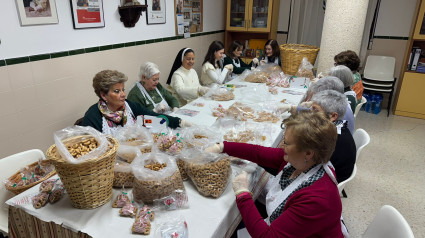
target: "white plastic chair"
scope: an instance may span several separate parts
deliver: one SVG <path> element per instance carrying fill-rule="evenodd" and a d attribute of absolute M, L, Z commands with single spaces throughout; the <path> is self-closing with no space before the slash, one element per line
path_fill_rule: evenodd
<path fill-rule="evenodd" d="M 11 155 L 0 160 L 0 178 L 1 182 L 7 179 L 14 174 L 19 170 L 24 167 L 35 162 L 41 158 L 45 159 L 44 153 L 38 149 L 30 150 Z M 9 191 L 8 191 L 2 183 L 0 189 L 0 231 L 6 235 L 8 234 L 8 205 L 4 203 L 9 199 L 16 195 Z"/>
<path fill-rule="evenodd" d="M 354 118 L 356 118 L 356 116 L 359 112 L 363 104 L 364 104 L 368 101 L 367 100 L 366 98 L 362 96 L 361 102 L 356 106 L 354 114 Z"/>
<path fill-rule="evenodd" d="M 402 215 L 393 207 L 389 205 L 383 205 L 380 209 L 375 217 L 362 236 L 362 238 L 414 238 L 414 235 L 409 225 Z"/>
<path fill-rule="evenodd" d="M 351 176 L 338 184 L 338 189 L 340 193 L 341 194 L 346 198 L 347 196 L 344 190 L 345 185 L 355 177 L 357 170 L 356 164 L 358 160 L 360 154 L 363 149 L 368 145 L 370 141 L 370 137 L 368 133 L 363 129 L 357 129 L 354 133 L 353 138 L 355 142 L 356 146 L 356 162 L 353 169 Z"/>
<path fill-rule="evenodd" d="M 389 93 L 389 99 L 387 107 L 388 112 L 387 116 L 389 116 L 389 112 L 391 107 L 391 102 L 395 84 L 397 78 L 394 77 L 395 63 L 395 57 L 384 56 L 370 55 L 367 58 L 363 74 L 363 85 L 365 90 L 375 92 L 385 93 Z"/>

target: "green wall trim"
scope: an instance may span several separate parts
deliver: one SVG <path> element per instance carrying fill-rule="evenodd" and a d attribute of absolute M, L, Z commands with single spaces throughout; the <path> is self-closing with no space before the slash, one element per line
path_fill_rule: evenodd
<path fill-rule="evenodd" d="M 0 67 L 5 66 L 23 63 L 33 62 L 36 61 L 52 59 L 61 57 L 65 57 L 75 55 L 95 52 L 120 48 L 137 46 L 147 44 L 169 41 L 175 40 L 184 39 L 184 35 L 180 35 L 174 36 L 169 37 L 146 40 L 139 41 L 127 42 L 116 44 L 98 46 L 86 48 L 70 50 L 68 51 L 56 52 L 44 54 L 26 56 L 22 57 L 6 59 L 0 59 Z M 222 33 L 226 30 L 218 30 L 216 31 L 204 32 L 191 34 L 190 38 L 201 36 Z"/>
<path fill-rule="evenodd" d="M 410 38 L 408 37 L 392 36 L 374 36 L 374 39 L 384 39 L 399 40 L 407 40 Z"/>

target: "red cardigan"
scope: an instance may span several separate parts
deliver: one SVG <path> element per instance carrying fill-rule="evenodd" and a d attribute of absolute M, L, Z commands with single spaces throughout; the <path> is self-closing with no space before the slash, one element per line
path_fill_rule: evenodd
<path fill-rule="evenodd" d="M 325 175 L 310 186 L 299 190 L 290 196 L 285 205 L 283 213 L 269 225 L 264 221 L 255 206 L 254 202 L 247 192 L 245 196 L 240 196 L 236 201 L 238 207 L 245 225 L 252 238 L 261 237 L 317 237 L 342 238 L 340 219 L 342 209 L 342 205 L 337 187 L 333 182 L 329 176 L 325 172 Z M 283 160 L 284 151 L 279 148 L 272 148 L 242 143 L 224 142 L 224 153 L 254 162 L 263 167 L 275 168 L 279 168 L 279 171 L 288 163 Z"/>

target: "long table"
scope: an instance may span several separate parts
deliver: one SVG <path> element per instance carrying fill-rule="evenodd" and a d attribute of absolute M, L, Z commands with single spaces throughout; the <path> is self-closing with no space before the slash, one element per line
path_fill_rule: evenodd
<path fill-rule="evenodd" d="M 68 195 L 55 204 L 48 204 L 40 209 L 34 209 L 30 202 L 30 197 L 38 193 L 39 186 L 36 186 L 14 197 L 6 202 L 9 206 L 9 237 L 115 237 L 132 236 L 131 229 L 134 219 L 120 217 L 117 209 L 111 208 L 112 200 L 99 208 L 88 210 L 72 208 Z M 157 212 L 155 219 L 152 223 L 151 234 L 145 237 L 156 237 L 159 225 L 169 221 L 174 217 L 180 217 L 185 219 L 187 223 L 190 237 L 230 237 L 241 219 L 235 200 L 230 181 L 226 189 L 219 198 L 204 197 L 198 193 L 193 183 L 185 180 L 184 184 L 189 200 L 189 208 L 180 210 Z M 301 99 L 307 88 L 300 87 L 294 88 L 278 88 L 278 95 L 264 94 L 263 90 L 268 88 L 263 84 L 252 84 L 236 79 L 231 82 L 235 87 L 234 91 L 235 99 L 231 101 L 218 102 L 202 97 L 181 108 L 199 111 L 196 116 L 181 115 L 177 112 L 173 114 L 196 124 L 211 126 L 217 120 L 212 115 L 212 108 L 219 103 L 226 108 L 236 101 L 241 101 L 247 103 L 266 103 L 259 105 L 279 104 L 285 98 L 287 103 L 297 104 Z M 255 173 L 256 180 L 252 190 L 255 199 L 258 196 L 267 182 L 269 174 L 257 166 Z M 272 124 L 268 124 L 271 128 L 270 132 L 272 140 L 264 141 L 264 146 L 276 146 L 282 136 L 279 122 Z M 121 191 L 117 189 L 113 189 L 113 200 Z M 201 103 L 205 104 L 203 107 L 195 106 Z"/>

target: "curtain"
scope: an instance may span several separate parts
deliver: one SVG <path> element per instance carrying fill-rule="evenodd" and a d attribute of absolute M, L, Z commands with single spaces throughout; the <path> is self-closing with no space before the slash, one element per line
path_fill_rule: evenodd
<path fill-rule="evenodd" d="M 316 46 L 320 46 L 324 17 L 324 5 L 325 1 L 311 0 L 291 0 L 291 13 L 289 23 L 287 43 L 304 44 L 312 45 Z"/>

